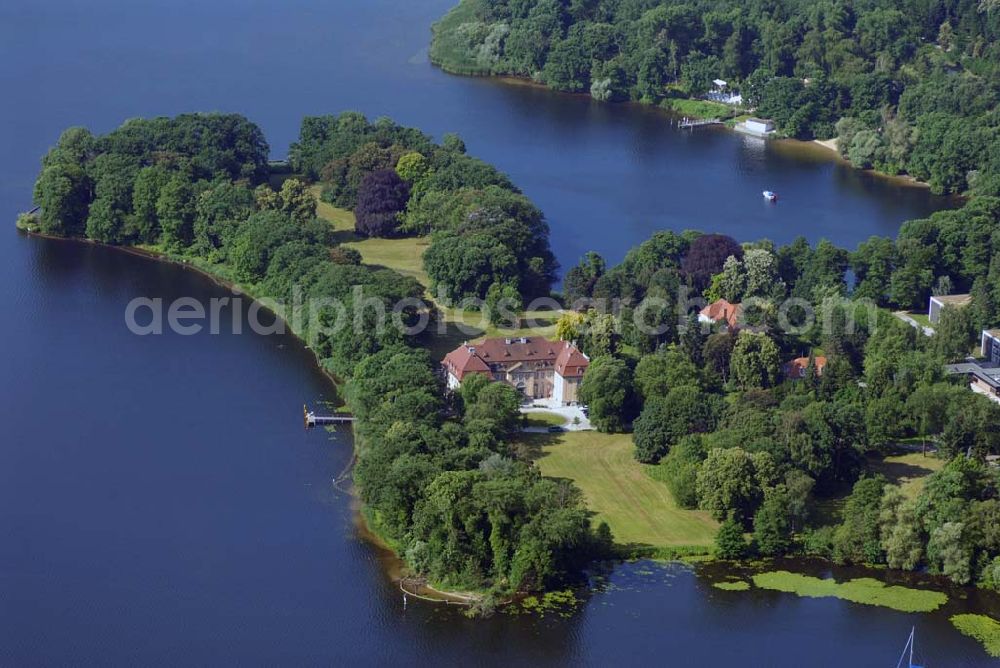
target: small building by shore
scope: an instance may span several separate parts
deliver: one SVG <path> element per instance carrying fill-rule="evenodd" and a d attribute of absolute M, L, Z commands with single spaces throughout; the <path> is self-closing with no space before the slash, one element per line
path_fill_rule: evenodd
<path fill-rule="evenodd" d="M 734 129 L 741 133 L 759 137 L 768 137 L 774 134 L 775 130 L 775 126 L 773 121 L 769 119 L 763 119 L 754 117 L 750 117 L 743 121 L 736 124 Z"/>

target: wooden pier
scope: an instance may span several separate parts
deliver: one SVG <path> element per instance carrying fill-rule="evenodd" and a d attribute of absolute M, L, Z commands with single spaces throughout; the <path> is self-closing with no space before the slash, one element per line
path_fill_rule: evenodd
<path fill-rule="evenodd" d="M 712 125 L 722 124 L 721 120 L 717 118 L 709 119 L 699 119 L 683 118 L 678 124 L 678 129 L 694 129 L 694 128 Z"/>
<path fill-rule="evenodd" d="M 342 424 L 355 422 L 356 418 L 348 413 L 336 413 L 326 416 L 317 415 L 312 411 L 310 411 L 306 405 L 303 405 L 303 413 L 305 426 L 307 429 L 317 426 Z"/>

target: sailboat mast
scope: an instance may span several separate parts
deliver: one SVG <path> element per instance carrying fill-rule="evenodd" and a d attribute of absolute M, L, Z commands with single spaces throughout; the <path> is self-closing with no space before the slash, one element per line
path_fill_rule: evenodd
<path fill-rule="evenodd" d="M 909 660 L 907 664 L 907 668 L 913 668 L 913 648 L 915 632 L 915 626 L 911 628 L 911 633 L 905 645 L 897 663 L 897 668 L 900 668 L 903 664 L 903 660 L 907 658 L 907 650 L 909 650 Z"/>

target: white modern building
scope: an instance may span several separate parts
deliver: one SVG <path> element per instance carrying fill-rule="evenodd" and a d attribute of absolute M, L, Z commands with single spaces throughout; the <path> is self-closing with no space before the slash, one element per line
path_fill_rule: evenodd
<path fill-rule="evenodd" d="M 956 295 L 947 295 L 931 296 L 929 301 L 928 320 L 933 324 L 937 324 L 940 320 L 941 313 L 946 306 L 957 308 L 961 308 L 970 304 L 972 300 L 970 294 L 958 294 Z"/>
<path fill-rule="evenodd" d="M 752 117 L 742 122 L 736 124 L 735 129 L 740 132 L 754 136 L 761 137 L 767 137 L 772 135 L 775 131 L 774 121 L 767 119 L 763 119 Z"/>

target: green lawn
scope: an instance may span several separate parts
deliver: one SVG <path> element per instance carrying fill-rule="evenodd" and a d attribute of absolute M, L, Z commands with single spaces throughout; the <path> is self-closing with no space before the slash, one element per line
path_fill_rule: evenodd
<path fill-rule="evenodd" d="M 898 484 L 907 498 L 915 498 L 921 491 L 928 475 L 943 468 L 945 461 L 930 454 L 926 456 L 919 452 L 909 452 L 887 456 L 882 459 L 869 459 L 869 467 L 872 471 L 883 474 L 891 483 Z"/>
<path fill-rule="evenodd" d="M 885 476 L 889 482 L 900 486 L 902 491 L 907 498 L 915 498 L 922 490 L 928 475 L 942 468 L 947 463 L 929 453 L 925 456 L 919 452 L 910 452 L 900 451 L 884 457 L 869 456 L 867 460 L 867 469 L 873 473 L 879 473 Z M 850 490 L 848 489 L 838 496 L 816 499 L 811 512 L 811 523 L 816 526 L 826 526 L 838 524 L 843 521 L 843 513 Z"/>
<path fill-rule="evenodd" d="M 423 268 L 422 258 L 423 253 L 430 244 L 430 237 L 407 237 L 394 239 L 371 238 L 343 243 L 344 247 L 354 249 L 361 253 L 363 263 L 370 266 L 390 268 L 401 274 L 414 277 L 425 287 L 429 285 L 429 279 Z"/>
<path fill-rule="evenodd" d="M 534 411 L 525 414 L 527 427 L 538 428 L 542 428 L 552 426 L 561 426 L 566 424 L 566 420 L 563 416 L 556 413 L 545 411 Z"/>
<path fill-rule="evenodd" d="M 322 187 L 318 185 L 313 185 L 309 187 L 309 192 L 315 197 L 317 204 L 317 217 L 321 219 L 329 221 L 337 231 L 349 231 L 353 232 L 355 224 L 353 212 L 333 206 L 333 205 L 321 199 Z"/>
<path fill-rule="evenodd" d="M 714 118 L 725 119 L 733 114 L 733 108 L 727 105 L 707 100 L 680 98 L 668 98 L 662 102 L 661 106 L 668 108 L 675 113 L 683 116 L 696 118 L 709 119 Z"/>
<path fill-rule="evenodd" d="M 928 316 L 926 312 L 914 312 L 910 311 L 912 312 L 907 312 L 907 315 L 923 327 L 929 327 L 933 329 L 934 325 L 930 321 Z"/>
<path fill-rule="evenodd" d="M 685 510 L 676 505 L 666 485 L 651 478 L 633 458 L 631 435 L 607 434 L 589 431 L 553 434 L 524 434 L 523 437 L 544 476 L 572 479 L 583 492 L 587 505 L 596 514 L 595 521 L 606 520 L 619 544 L 636 544 L 658 547 L 696 546 L 705 547 L 713 545 L 717 525 L 706 512 Z"/>
<path fill-rule="evenodd" d="M 375 268 L 388 268 L 414 278 L 428 289 L 431 281 L 423 268 L 423 254 L 430 244 L 430 236 L 399 238 L 395 239 L 361 238 L 354 234 L 355 221 L 353 213 L 320 200 L 321 188 L 313 185 L 309 190 L 317 200 L 317 216 L 329 222 L 337 233 L 337 241 L 347 248 L 355 249 L 361 254 L 363 264 Z M 486 337 L 544 336 L 550 338 L 554 337 L 555 326 L 561 311 L 541 311 L 525 312 L 522 317 L 522 326 L 514 328 L 501 328 L 486 322 L 479 311 L 463 311 L 456 308 L 441 308 L 444 318 L 443 331 L 433 331 L 424 343 L 435 358 L 439 359 L 465 341 L 473 341 Z M 433 298 L 429 290 L 426 295 L 429 300 Z M 533 319 L 535 327 L 527 326 Z"/>

